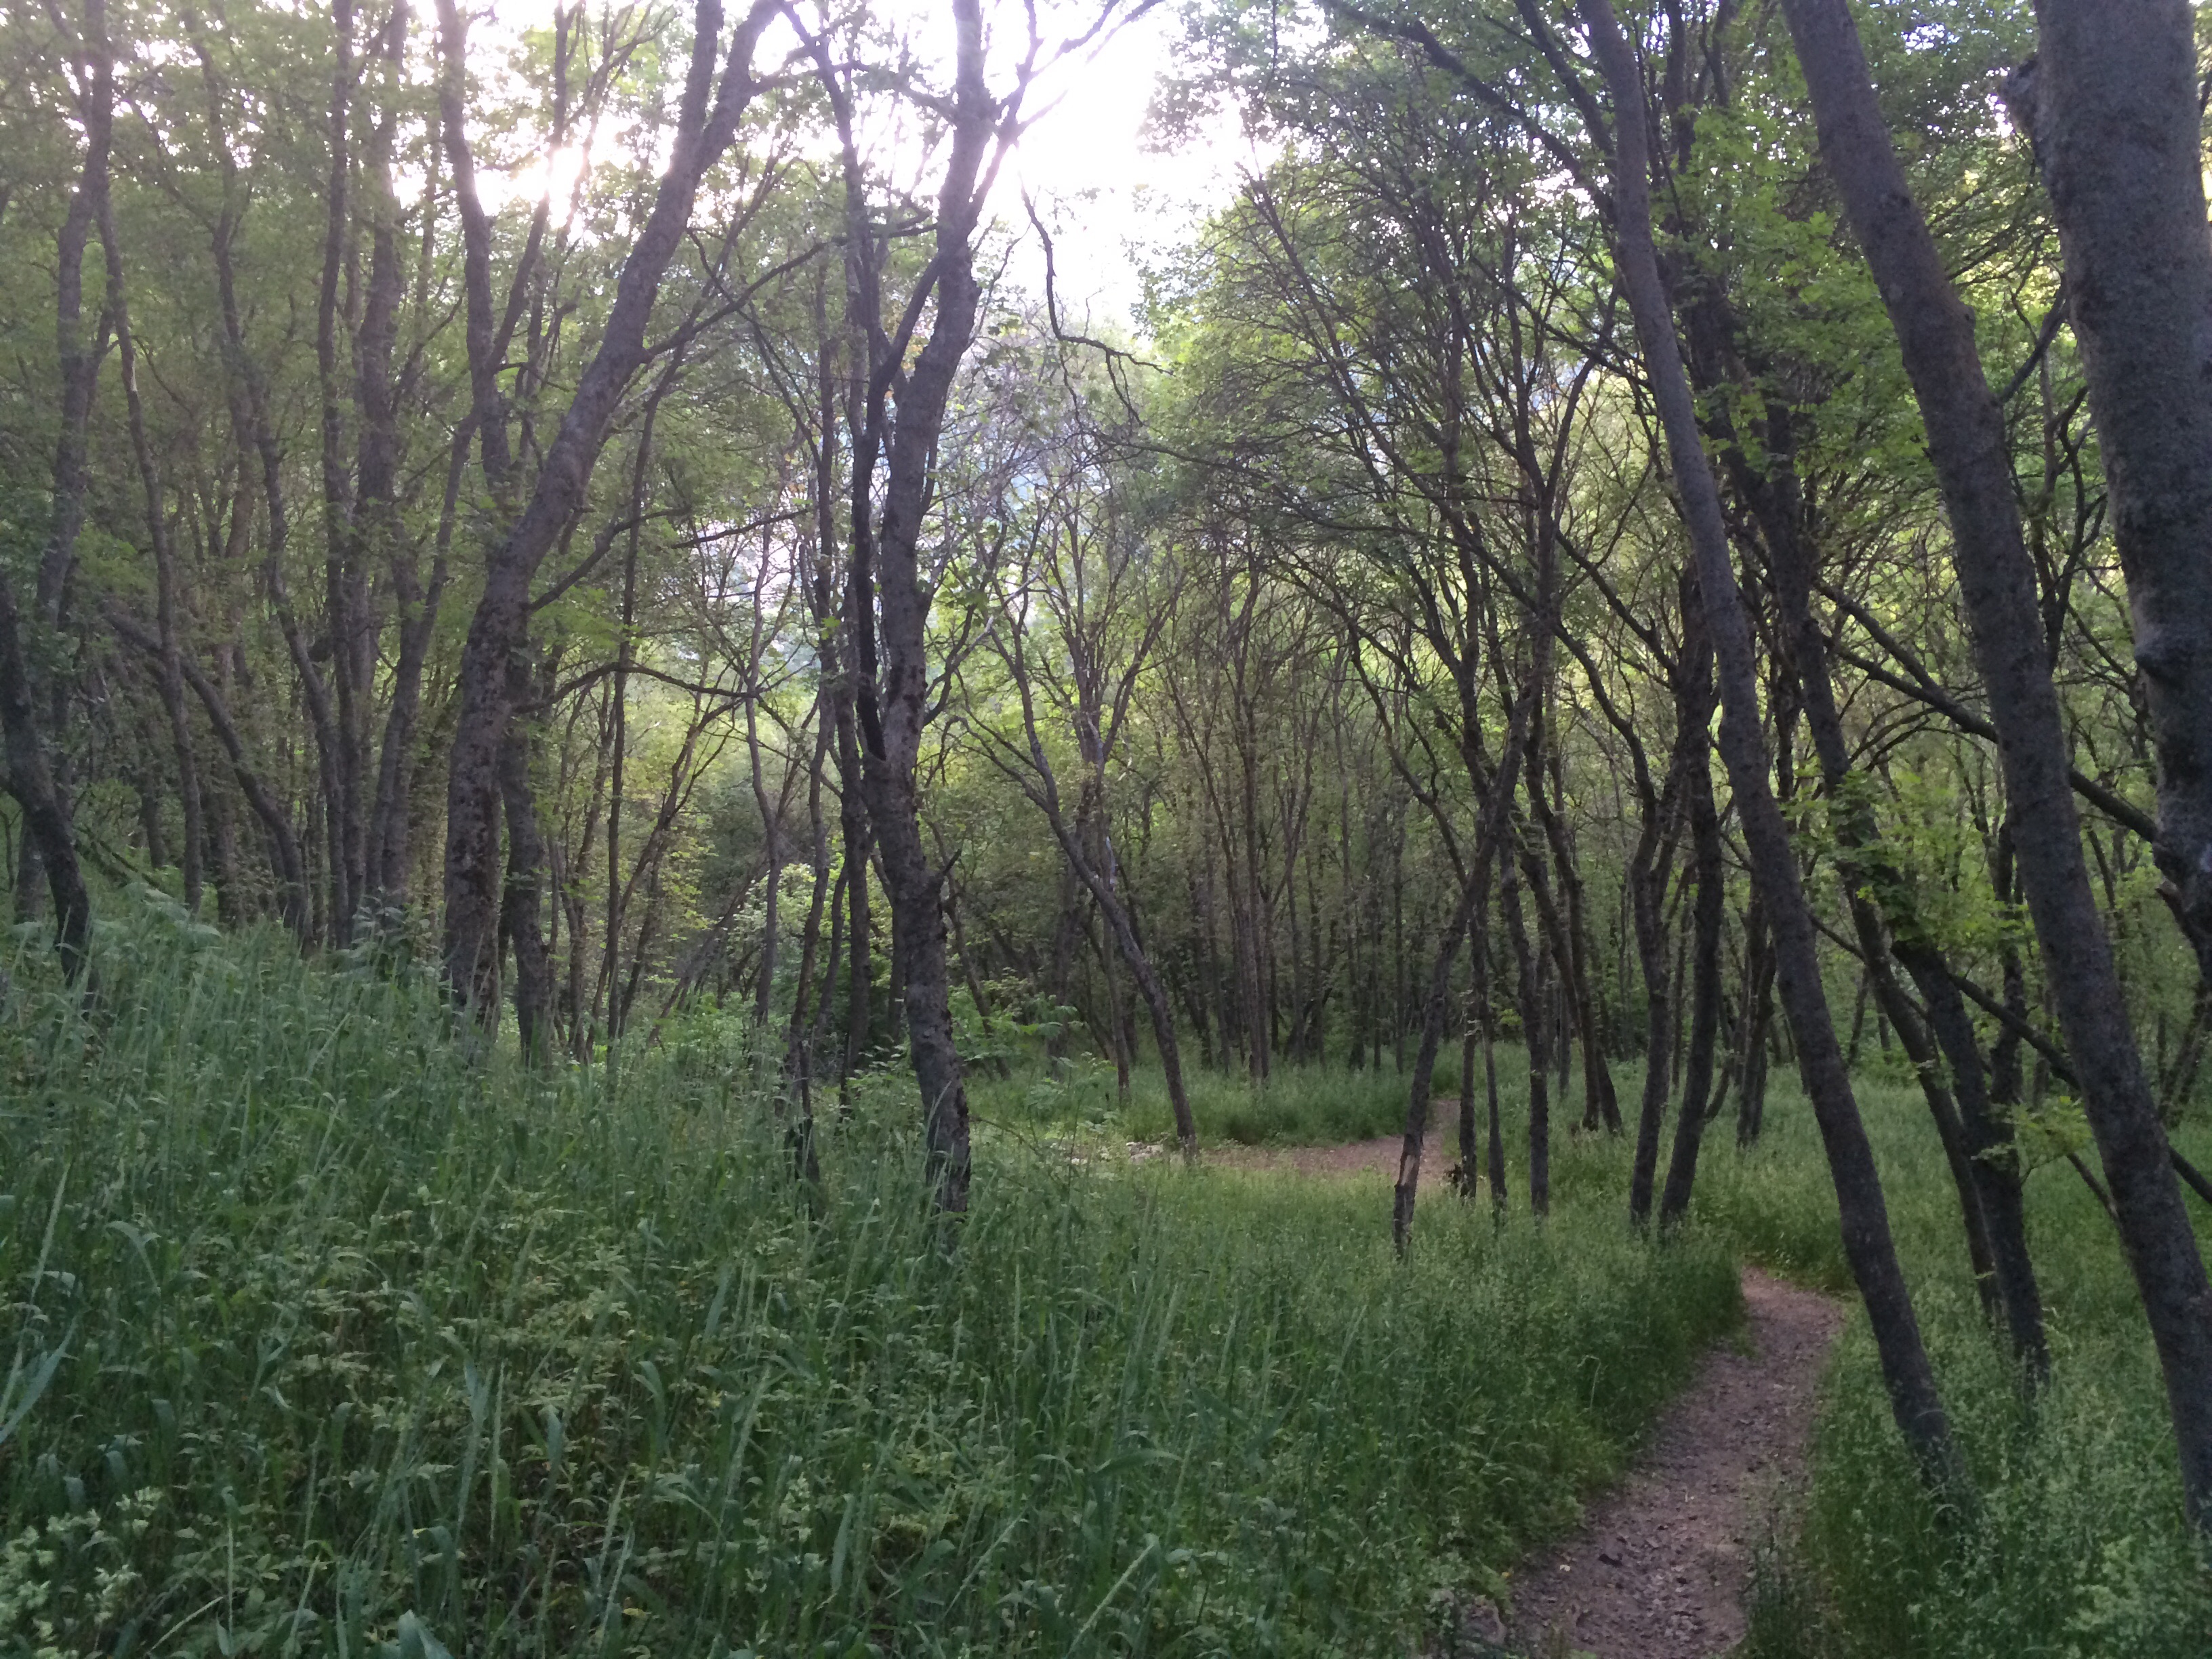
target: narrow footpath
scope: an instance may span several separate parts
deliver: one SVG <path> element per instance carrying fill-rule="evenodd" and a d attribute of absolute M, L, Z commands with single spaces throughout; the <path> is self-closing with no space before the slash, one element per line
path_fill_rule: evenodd
<path fill-rule="evenodd" d="M 1690 1383 L 1667 1408 L 1626 1479 L 1590 1506 L 1583 1529 L 1553 1552 L 1517 1571 L 1509 1652 L 1540 1656 L 1591 1653 L 1601 1659 L 1703 1659 L 1726 1652 L 1742 1639 L 1753 1547 L 1780 1503 L 1802 1486 L 1819 1378 L 1844 1313 L 1838 1302 L 1747 1267 L 1742 1280 L 1747 1311 L 1746 1352 L 1725 1342 L 1709 1351 Z"/>
<path fill-rule="evenodd" d="M 1743 1640 L 1753 1549 L 1773 1517 L 1803 1486 L 1820 1374 L 1845 1315 L 1839 1302 L 1748 1267 L 1741 1273 L 1747 1320 L 1740 1340 L 1716 1344 L 1662 1415 L 1624 1480 L 1590 1504 L 1583 1529 L 1553 1551 L 1516 1569 L 1511 1620 L 1480 1601 L 1467 1607 L 1456 1654 L 1553 1659 L 1589 1654 L 1598 1659 L 1711 1659 Z M 1395 1135 L 1341 1146 L 1209 1152 L 1209 1160 L 1247 1167 L 1286 1168 L 1316 1176 L 1395 1171 L 1401 1141 Z M 1453 1155 L 1455 1111 L 1440 1101 L 1438 1125 L 1425 1150 L 1425 1186 Z"/>

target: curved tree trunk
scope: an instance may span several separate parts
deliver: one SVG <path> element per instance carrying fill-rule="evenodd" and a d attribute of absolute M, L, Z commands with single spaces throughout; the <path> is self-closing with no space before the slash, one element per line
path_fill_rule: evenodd
<path fill-rule="evenodd" d="M 2045 959 L 2049 981 L 2160 1359 L 2175 1430 L 2185 1507 L 2199 1528 L 2212 1528 L 2212 1293 L 2124 1007 L 2114 958 L 2084 863 L 2063 728 L 2044 643 L 2033 569 L 2021 537 L 2001 414 L 1975 349 L 1972 318 L 1954 291 L 1883 125 L 1854 24 L 1844 0 L 1785 0 L 1784 8 L 1814 101 L 1820 144 L 1883 297 L 1922 410 L 1930 453 L 1953 532 L 1954 557 L 1994 721 L 2023 888 Z"/>
<path fill-rule="evenodd" d="M 1647 116 L 1640 72 L 1607 0 L 1577 0 L 1613 107 L 1613 234 L 1620 269 L 1664 433 L 1716 657 L 1723 716 L 1720 741 L 1758 885 L 1765 893 L 1775 927 L 1779 986 L 1837 1193 L 1846 1256 L 1868 1310 L 1893 1413 L 1902 1435 L 1930 1479 L 1949 1488 L 1966 1481 L 1890 1230 L 1880 1179 L 1827 1008 L 1813 919 L 1767 770 L 1751 639 L 1735 579 L 1719 492 L 1704 451 L 1667 292 L 1659 269 L 1650 222 Z"/>

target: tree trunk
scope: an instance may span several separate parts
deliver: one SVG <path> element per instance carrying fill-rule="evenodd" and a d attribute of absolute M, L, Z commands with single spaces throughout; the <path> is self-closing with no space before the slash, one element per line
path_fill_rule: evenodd
<path fill-rule="evenodd" d="M 553 973 L 541 921 L 546 854 L 536 813 L 532 763 L 538 690 L 526 656 L 517 656 L 508 665 L 510 721 L 497 757 L 500 805 L 507 823 L 507 861 L 502 885 L 500 930 L 513 949 L 515 960 L 514 1000 L 520 1049 L 526 1064 L 540 1065 L 550 1055 Z"/>
<path fill-rule="evenodd" d="M 1768 1073 L 1774 962 L 1764 907 L 1755 894 L 1746 921 L 1746 1005 L 1742 1051 L 1742 1075 L 1738 1103 L 1737 1141 L 1740 1147 L 1755 1146 L 1762 1133 Z"/>
<path fill-rule="evenodd" d="M 309 937 L 310 893 L 305 862 L 290 816 L 252 766 L 226 699 L 195 662 L 186 657 L 179 661 L 181 675 L 197 696 L 231 765 L 236 782 L 268 837 L 278 885 L 280 915 L 303 945 Z M 162 652 L 160 639 L 111 603 L 106 616 L 114 630 L 129 643 L 158 659 Z"/>
<path fill-rule="evenodd" d="M 1766 541 L 1780 623 L 1781 650 L 1796 686 L 1827 793 L 1849 902 L 1880 1015 L 1896 1029 L 1930 1109 L 1960 1202 L 1971 1263 L 1988 1313 L 2002 1310 L 2028 1377 L 2039 1381 L 2048 1370 L 2039 1294 L 2030 1261 L 2009 1127 L 1988 1109 L 1978 1047 L 1936 945 L 1922 937 L 1918 921 L 1898 898 L 1904 884 L 1880 845 L 1880 831 L 1864 796 L 1853 787 L 1846 738 L 1829 673 L 1826 642 L 1810 608 L 1814 564 L 1795 465 L 1795 435 L 1787 408 L 1771 408 L 1764 438 L 1765 468 L 1756 469 L 1727 432 L 1724 453 Z M 1896 983 L 1884 923 L 1896 940 L 1895 958 L 1911 975 L 1929 1012 L 1934 1037 Z M 1936 1062 L 1939 1045 L 1954 1081 L 1944 1089 Z"/>
<path fill-rule="evenodd" d="M 4 731 L 8 787 L 23 814 L 26 850 L 35 846 L 44 871 L 54 916 L 57 944 L 66 976 L 75 979 L 86 967 L 91 907 L 75 851 L 73 819 L 69 801 L 54 777 L 40 728 L 38 703 L 23 646 L 22 624 L 11 585 L 0 574 L 0 732 Z"/>
<path fill-rule="evenodd" d="M 2061 717 L 2044 643 L 2033 572 L 2021 534 L 2002 417 L 1975 351 L 1972 317 L 1956 295 L 1883 126 L 1854 25 L 1844 0 L 1785 0 L 1785 10 L 1813 98 L 1821 147 L 1883 296 L 1918 401 L 1953 535 L 1954 555 L 1998 742 L 2020 872 L 2130 1260 L 2160 1360 L 2177 1439 L 2185 1509 L 2199 1528 L 2212 1528 L 2212 1295 L 2133 1038 L 2114 961 L 2084 864 Z"/>
<path fill-rule="evenodd" d="M 1692 915 L 1691 1016 L 1684 1085 L 1658 1216 L 1662 1231 L 1683 1221 L 1692 1192 L 1713 1079 L 1721 996 L 1722 933 L 1725 914 L 1725 873 L 1719 820 L 1708 764 L 1702 757 L 1690 768 L 1687 798 L 1697 889 Z M 1692 692 L 1692 701 L 1710 712 L 1714 698 L 1710 683 Z M 1685 612 L 1699 604 L 1693 586 L 1685 582 Z M 1707 665 L 1712 659 L 1707 652 L 1700 656 Z"/>
<path fill-rule="evenodd" d="M 1627 878 L 1636 945 L 1646 993 L 1645 1063 L 1631 1178 L 1629 1207 L 1632 1224 L 1640 1228 L 1650 1219 L 1661 1133 L 1674 1076 L 1677 975 L 1671 971 L 1667 907 L 1681 809 L 1693 766 L 1708 766 L 1711 684 L 1711 647 L 1695 607 L 1690 605 L 1682 612 L 1684 639 L 1676 665 L 1676 732 L 1664 787 L 1646 805 L 1645 819 Z M 1690 689 L 1699 683 L 1707 688 L 1700 716 Z"/>
<path fill-rule="evenodd" d="M 82 42 L 91 82 L 78 112 L 85 137 L 85 158 L 58 234 L 57 336 L 61 398 L 52 472 L 52 507 L 47 537 L 40 552 L 31 622 L 43 634 L 59 634 L 85 510 L 88 422 L 100 353 L 86 337 L 82 313 L 84 254 L 96 221 L 106 211 L 114 88 L 104 0 L 86 0 Z M 27 647 L 25 622 L 10 581 L 0 573 L 0 732 L 4 732 L 8 788 L 23 812 L 23 838 L 16 900 L 20 914 L 33 913 L 38 874 L 43 873 L 64 973 L 73 979 L 86 967 L 91 908 L 76 855 L 73 807 L 50 743 L 59 737 L 68 701 L 58 675 L 51 685 L 37 672 L 38 653 Z"/>
<path fill-rule="evenodd" d="M 1528 1145 L 1528 1184 L 1531 1213 L 1540 1217 L 1548 1213 L 1549 1078 L 1545 1063 L 1545 1018 L 1538 956 L 1526 927 L 1520 895 L 1520 871 L 1516 861 L 1508 860 L 1501 873 L 1500 905 L 1502 918 L 1514 954 L 1516 979 L 1516 999 L 1527 1054 L 1527 1127 Z"/>
<path fill-rule="evenodd" d="M 2008 88 L 2042 169 L 2064 252 L 2065 290 L 2098 433 L 2133 628 L 2134 657 L 2154 741 L 2159 805 L 2155 855 L 2170 902 L 2212 981 L 2212 239 L 2207 239 L 2193 9 L 2182 0 L 2038 0 L 2039 53 Z"/>
<path fill-rule="evenodd" d="M 1722 714 L 1721 746 L 1758 884 L 1774 919 L 1780 989 L 1836 1188 L 1846 1255 L 1869 1313 L 1894 1417 L 1908 1445 L 1929 1478 L 1949 1488 L 1965 1480 L 1892 1237 L 1880 1180 L 1826 1006 L 1813 919 L 1768 774 L 1761 733 L 1752 641 L 1735 580 L 1718 489 L 1702 447 L 1696 414 L 1654 245 L 1650 213 L 1647 115 L 1639 70 L 1607 0 L 1577 0 L 1610 90 L 1614 111 L 1613 228 L 1619 265 L 1668 446 L 1675 488 L 1695 556 L 1700 594 L 1715 652 Z"/>
<path fill-rule="evenodd" d="M 137 373 L 137 344 L 130 319 L 124 267 L 109 202 L 103 197 L 97 210 L 107 278 L 106 309 L 115 332 L 131 447 L 142 489 L 148 532 L 155 565 L 158 624 L 158 686 L 167 721 L 178 775 L 182 823 L 181 870 L 186 908 L 197 914 L 202 899 L 204 837 L 200 785 L 184 691 L 181 652 L 178 638 L 178 580 L 163 486 L 149 434 Z"/>
<path fill-rule="evenodd" d="M 738 26 L 717 85 L 721 13 L 719 0 L 697 0 L 691 53 L 668 167 L 660 177 L 652 207 L 623 265 L 602 337 L 548 447 L 528 502 L 506 537 L 489 550 L 483 589 L 469 628 L 458 675 L 459 714 L 449 753 L 444 879 L 446 977 L 455 999 L 483 1017 L 498 956 L 500 751 L 510 725 L 509 666 L 524 649 L 532 583 L 538 568 L 580 510 L 608 425 L 647 353 L 646 328 L 665 273 L 687 233 L 701 179 L 726 149 L 754 91 L 752 46 L 775 12 L 769 0 L 758 0 Z"/>
<path fill-rule="evenodd" d="M 1477 929 L 1490 882 L 1491 866 L 1510 822 L 1512 802 L 1540 697 L 1549 675 L 1548 635 L 1538 635 L 1536 660 L 1528 684 L 1513 702 L 1502 755 L 1486 787 L 1471 763 L 1482 806 L 1455 915 L 1446 922 L 1431 972 L 1408 1096 L 1407 1113 L 1393 1201 L 1393 1242 L 1401 1255 L 1409 1243 L 1435 1066 L 1450 1006 L 1450 981 L 1459 948 Z M 1516 862 L 1510 854 L 1500 860 L 1509 896 L 1516 876 Z M 1532 1092 L 1542 1087 L 1540 1066 L 1532 1058 Z M 1518 913 L 1508 912 L 1511 924 L 1518 928 Z"/>

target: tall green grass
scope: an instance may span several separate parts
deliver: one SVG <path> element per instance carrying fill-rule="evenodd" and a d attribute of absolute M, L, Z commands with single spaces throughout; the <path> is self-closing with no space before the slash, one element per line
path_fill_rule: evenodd
<path fill-rule="evenodd" d="M 1243 1655 L 1403 1652 L 1451 1589 L 1500 1590 L 1525 1547 L 1572 1522 L 1578 1493 L 1614 1470 L 1698 1347 L 1738 1315 L 1733 1273 L 1717 1245 L 1654 1251 L 1626 1238 L 1611 1206 L 1568 1205 L 1542 1230 L 1444 1200 L 1429 1206 L 1410 1261 L 1389 1255 L 1382 1185 L 1168 1169 L 1104 1174 L 983 1133 L 975 1208 L 949 1253 L 922 1201 L 904 1086 L 881 1082 L 825 1131 L 823 1189 L 802 1192 L 740 1033 L 700 1020 L 623 1073 L 535 1077 L 459 1051 L 434 988 L 386 963 L 304 969 L 276 939 L 222 940 L 149 899 L 98 933 L 100 1003 L 88 1015 L 24 962 L 0 1007 L 0 1268 L 12 1370 L 0 1419 L 0 1652 L 154 1654 Z"/>
<path fill-rule="evenodd" d="M 1862 1079 L 1858 1091 L 1883 1174 L 1890 1214 L 1953 1423 L 1979 1497 L 1971 1514 L 1939 1513 L 1914 1474 L 1893 1425 L 1863 1319 L 1854 1317 L 1838 1351 L 1815 1437 L 1814 1475 L 1800 1550 L 1770 1561 L 1753 1653 L 1771 1659 L 1951 1659 L 1987 1655 L 2003 1659 L 2199 1659 L 2212 1652 L 2212 1565 L 2184 1523 L 2166 1406 L 2147 1328 L 2111 1222 L 2074 1171 L 2059 1159 L 2033 1170 L 2027 1184 L 2030 1242 L 2047 1305 L 2054 1365 L 2051 1383 L 2032 1404 L 2024 1401 L 2002 1341 L 1983 1317 L 1968 1269 L 1955 1194 L 1918 1091 Z M 1705 1152 L 1692 1212 L 1698 1226 L 1796 1278 L 1848 1293 L 1832 1193 L 1808 1106 L 1792 1087 L 1776 1091 L 1762 1146 L 1740 1155 L 1725 1135 Z M 2199 1128 L 2184 1135 L 2185 1148 L 2201 1157 L 2209 1138 Z M 2212 1217 L 2196 1208 L 2201 1237 Z"/>
<path fill-rule="evenodd" d="M 1247 1076 L 1191 1066 L 1185 1078 L 1200 1145 L 1326 1146 L 1401 1133 L 1407 1115 L 1410 1075 L 1390 1066 L 1355 1069 L 1341 1065 L 1279 1065 L 1267 1083 L 1255 1085 Z M 1109 1131 L 1138 1140 L 1166 1144 L 1176 1136 L 1172 1110 L 1161 1072 L 1148 1065 L 1133 1070 L 1128 1099 L 1121 1100 L 1113 1066 L 1092 1056 L 1053 1062 L 1036 1054 L 1018 1056 L 1004 1076 L 980 1075 L 970 1081 L 970 1102 L 978 1116 L 992 1123 L 1034 1131 L 1075 1130 Z M 1525 1050 L 1498 1054 L 1501 1090 L 1517 1097 L 1525 1095 Z M 1446 1102 L 1457 1096 L 1458 1069 L 1455 1060 L 1439 1062 L 1431 1085 L 1435 1099 Z M 1571 1109 L 1581 1109 L 1578 1092 Z"/>

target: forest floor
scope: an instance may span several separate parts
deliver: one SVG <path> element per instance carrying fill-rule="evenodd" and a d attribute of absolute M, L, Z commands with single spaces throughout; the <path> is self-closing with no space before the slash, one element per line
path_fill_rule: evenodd
<path fill-rule="evenodd" d="M 1462 1620 L 1460 1654 L 1595 1655 L 1599 1659 L 1699 1659 L 1726 1653 L 1743 1639 L 1754 1551 L 1764 1537 L 1786 1525 L 1786 1508 L 1803 1486 L 1820 1375 L 1845 1313 L 1838 1301 L 1748 1267 L 1741 1273 L 1747 1322 L 1738 1341 L 1717 1346 L 1661 1418 L 1623 1480 L 1592 1504 L 1580 1531 L 1517 1571 L 1510 1622 L 1486 1601 L 1470 1603 Z M 1226 1148 L 1207 1152 L 1209 1162 L 1327 1176 L 1375 1171 L 1395 1176 L 1403 1140 L 1395 1134 L 1335 1146 Z M 1431 1177 L 1456 1156 L 1456 1106 L 1440 1102 L 1425 1146 L 1424 1175 Z"/>

